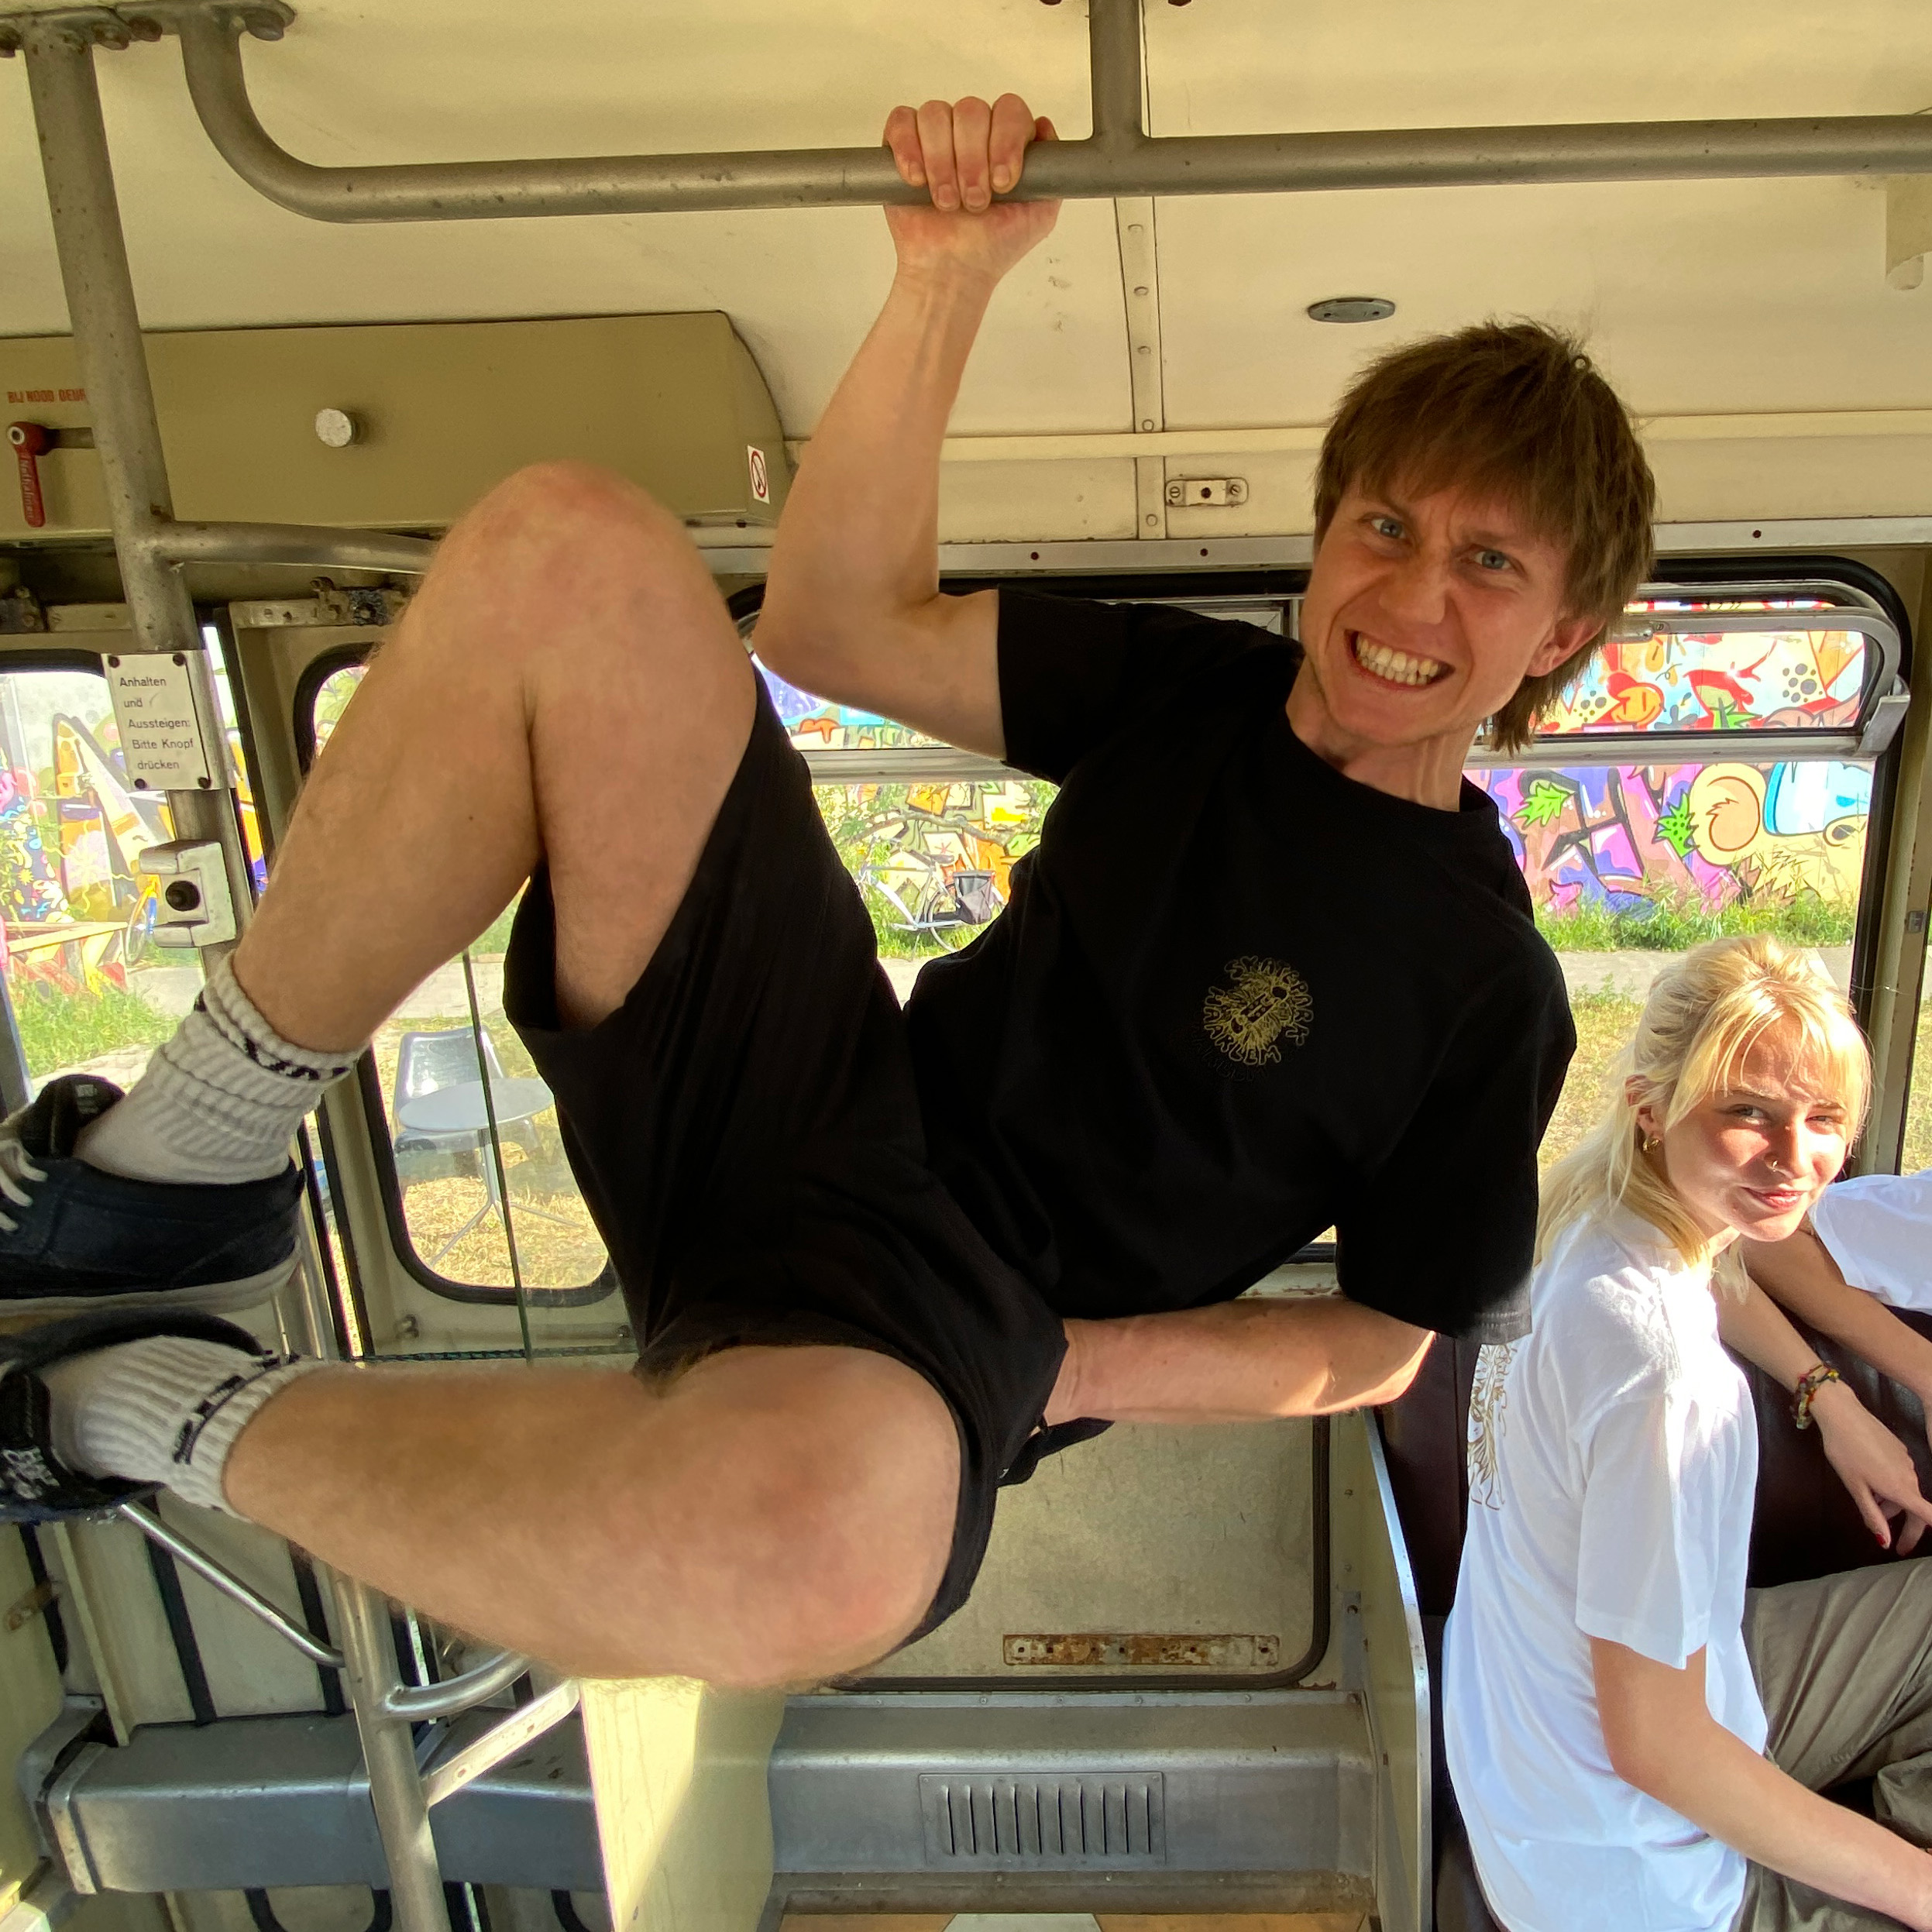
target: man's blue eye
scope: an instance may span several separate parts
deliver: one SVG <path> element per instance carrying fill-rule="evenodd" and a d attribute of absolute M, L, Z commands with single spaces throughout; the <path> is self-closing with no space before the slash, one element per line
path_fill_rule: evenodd
<path fill-rule="evenodd" d="M 1485 550 L 1478 553 L 1478 559 L 1483 569 L 1487 571 L 1506 570 L 1511 567 L 1511 561 L 1506 554 L 1494 550 Z"/>

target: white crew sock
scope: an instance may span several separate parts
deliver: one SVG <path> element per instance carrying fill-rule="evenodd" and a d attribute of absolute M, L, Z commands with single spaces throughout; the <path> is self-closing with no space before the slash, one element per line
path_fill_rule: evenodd
<path fill-rule="evenodd" d="M 211 974 L 196 1005 L 123 1098 L 81 1131 L 74 1146 L 78 1157 L 91 1165 L 126 1177 L 161 1182 L 229 1183 L 272 1178 L 288 1164 L 290 1140 L 301 1120 L 316 1105 L 324 1087 L 349 1069 L 356 1055 L 314 1052 L 280 1039 L 239 987 L 225 959 Z"/>
<path fill-rule="evenodd" d="M 290 1360 L 267 1351 L 257 1355 L 199 1339 L 162 1335 L 126 1342 L 62 1361 L 39 1372 L 51 1397 L 53 1452 L 62 1463 L 80 1473 L 163 1483 L 186 1502 L 234 1514 L 222 1494 L 222 1471 L 236 1438 L 265 1402 L 297 1377 L 325 1364 L 311 1358 Z"/>

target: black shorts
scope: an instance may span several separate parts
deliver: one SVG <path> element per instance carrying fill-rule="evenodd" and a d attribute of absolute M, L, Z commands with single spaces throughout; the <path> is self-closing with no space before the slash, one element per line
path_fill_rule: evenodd
<path fill-rule="evenodd" d="M 593 1028 L 562 1030 L 554 998 L 554 912 L 546 876 L 535 877 L 515 920 L 506 965 L 505 1009 L 556 1098 L 562 1137 L 581 1191 L 622 1282 L 647 1374 L 670 1374 L 731 1346 L 827 1344 L 871 1349 L 907 1363 L 937 1390 L 955 1416 L 963 1464 L 953 1549 L 923 1631 L 963 1604 L 984 1556 L 999 1479 L 1017 1461 L 1043 1411 L 1064 1348 L 1061 1322 L 1030 1284 L 993 1252 L 925 1164 L 925 1139 L 899 1008 L 878 961 L 870 919 L 823 827 L 803 759 L 790 746 L 760 679 L 751 735 L 685 896 L 657 951 L 621 1007 Z"/>

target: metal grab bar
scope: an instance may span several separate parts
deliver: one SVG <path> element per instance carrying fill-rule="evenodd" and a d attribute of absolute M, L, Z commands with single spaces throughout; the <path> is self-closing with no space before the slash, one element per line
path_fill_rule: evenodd
<path fill-rule="evenodd" d="M 177 566 L 201 562 L 291 566 L 420 575 L 427 570 L 436 546 L 432 539 L 323 526 L 250 523 L 202 523 L 157 520 L 143 527 L 134 541 L 162 561 Z"/>
<path fill-rule="evenodd" d="M 336 1670 L 345 1667 L 342 1652 L 301 1628 L 253 1587 L 162 1520 L 156 1513 L 132 1501 L 117 1504 L 114 1512 L 282 1637 L 314 1663 Z M 395 1684 L 380 1699 L 382 1714 L 411 1722 L 457 1716 L 502 1691 L 531 1669 L 530 1659 L 514 1652 L 500 1651 L 454 1678 L 421 1686 Z"/>
<path fill-rule="evenodd" d="M 176 523 L 120 222 L 93 63 L 92 44 L 125 45 L 132 29 L 106 9 L 59 10 L 0 24 L 0 47 L 24 46 L 51 218 L 81 375 L 90 395 L 123 589 L 139 649 L 186 654 L 199 648 L 199 627 L 180 566 L 217 558 L 420 572 L 431 548 L 420 539 L 295 527 Z M 121 1515 L 325 1668 L 341 1668 L 355 1713 L 400 1932 L 450 1932 L 413 1734 L 414 1714 L 390 1710 L 387 1700 L 401 1689 L 385 1601 L 369 1586 L 321 1570 L 332 1599 L 339 1651 L 321 1644 L 239 1580 L 148 1512 L 126 1504 Z M 227 795 L 170 791 L 177 832 L 220 838 L 229 859 L 239 912 L 249 906 L 236 815 Z M 431 1687 L 437 1701 L 459 1708 L 521 1673 L 522 1660 L 500 1658 L 454 1685 Z M 333 1311 L 318 1274 L 303 1270 L 303 1299 L 313 1347 L 332 1353 Z"/>
<path fill-rule="evenodd" d="M 418 1686 L 398 1685 L 388 1691 L 380 1702 L 384 1714 L 414 1721 L 457 1716 L 503 1690 L 530 1669 L 529 1659 L 505 1650 L 455 1677 L 430 1684 Z"/>
<path fill-rule="evenodd" d="M 1088 25 L 1095 132 L 1090 138 L 1044 145 L 1030 152 L 1016 200 L 1648 180 L 1932 173 L 1932 118 L 1910 115 L 1780 118 L 1149 138 L 1141 129 L 1140 0 L 1090 0 Z M 311 165 L 287 153 L 264 130 L 249 97 L 239 42 L 242 32 L 278 39 L 287 9 L 261 4 L 240 14 L 220 0 L 166 0 L 126 12 L 155 15 L 179 33 L 190 95 L 212 144 L 239 177 L 277 205 L 310 218 L 345 223 L 915 202 L 925 195 L 901 182 L 885 150 L 873 147 L 334 167 Z"/>
<path fill-rule="evenodd" d="M 117 1504 L 115 1513 L 202 1578 L 220 1593 L 246 1609 L 312 1662 L 326 1669 L 341 1669 L 345 1663 L 342 1652 L 295 1623 L 266 1598 L 174 1529 L 151 1511 L 131 1501 Z"/>

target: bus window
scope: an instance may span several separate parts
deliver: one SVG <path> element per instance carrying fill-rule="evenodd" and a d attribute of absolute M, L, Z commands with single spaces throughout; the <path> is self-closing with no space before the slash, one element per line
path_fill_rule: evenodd
<path fill-rule="evenodd" d="M 836 848 L 860 888 L 873 923 L 882 965 L 902 1004 L 924 961 L 966 944 L 1009 901 L 1012 866 L 1035 845 L 1057 787 L 954 750 L 882 716 L 821 699 L 792 686 L 755 658 L 782 723 L 818 777 L 845 781 L 814 784 L 815 799 Z M 1188 599 L 1185 606 L 1217 617 L 1239 619 L 1280 635 L 1291 599 L 1285 596 Z"/>
<path fill-rule="evenodd" d="M 819 808 L 841 858 L 858 884 L 871 918 L 884 968 L 902 1004 L 924 960 L 968 944 L 1008 902 L 1013 864 L 1036 844 L 1046 811 L 1057 788 L 1047 782 L 1016 777 L 992 781 L 941 779 L 919 782 L 820 785 L 813 788 Z"/>
<path fill-rule="evenodd" d="M 0 916 L 6 986 L 35 1090 L 58 1073 L 86 1071 L 127 1088 L 194 1002 L 201 983 L 198 957 L 192 950 L 162 951 L 151 940 L 156 905 L 154 882 L 139 877 L 136 860 L 146 846 L 173 837 L 166 799 L 139 792 L 127 781 L 105 680 L 98 670 L 78 668 L 0 672 Z"/>
<path fill-rule="evenodd" d="M 1007 903 L 1012 865 L 1035 844 L 1056 786 L 1002 770 L 988 760 L 965 760 L 987 769 L 962 773 L 960 755 L 930 738 L 876 714 L 825 700 L 799 689 L 758 663 L 779 717 L 818 776 L 850 775 L 844 782 L 815 784 L 813 793 L 830 837 L 860 889 L 873 923 L 882 964 L 902 1004 L 924 960 L 965 945 Z"/>
<path fill-rule="evenodd" d="M 566 1163 L 552 1099 L 503 1011 L 504 958 L 515 906 L 502 913 L 466 952 L 431 974 L 374 1036 L 368 1064 L 387 1130 L 392 1197 L 415 1265 L 412 1271 L 425 1285 L 476 1301 L 478 1290 L 500 1290 L 507 1302 L 518 1286 L 545 1298 L 599 1298 L 610 1290 L 605 1253 Z M 317 751 L 323 748 L 363 676 L 361 665 L 334 670 L 315 689 L 307 723 Z"/>
<path fill-rule="evenodd" d="M 1693 945 L 1739 932 L 1764 932 L 1819 951 L 1841 986 L 1848 985 L 1872 789 L 1872 761 L 1844 754 L 1876 675 L 1879 645 L 1826 596 L 1654 597 L 1635 603 L 1597 662 L 1539 732 L 1533 760 L 1471 772 L 1494 801 L 1528 885 L 1538 925 L 1563 965 L 1579 1034 L 1578 1053 L 1542 1153 L 1545 1165 L 1572 1148 L 1593 1120 L 1603 1085 L 1659 971 Z M 1614 761 L 1562 762 L 1568 745 L 1611 733 L 1638 741 Z M 1659 763 L 1639 762 L 1645 737 L 1655 739 Z M 1803 739 L 1808 732 L 1830 742 L 1812 753 Z"/>

